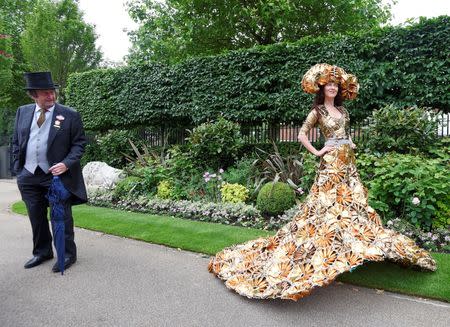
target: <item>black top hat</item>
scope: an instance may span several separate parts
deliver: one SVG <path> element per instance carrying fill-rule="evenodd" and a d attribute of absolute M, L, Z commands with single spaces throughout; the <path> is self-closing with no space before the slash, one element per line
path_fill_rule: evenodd
<path fill-rule="evenodd" d="M 51 74 L 50 72 L 27 72 L 29 73 L 24 73 L 24 77 L 26 81 L 27 86 L 26 84 L 25 90 L 43 90 L 54 89 L 58 88 L 59 85 L 53 83 L 52 79 Z"/>

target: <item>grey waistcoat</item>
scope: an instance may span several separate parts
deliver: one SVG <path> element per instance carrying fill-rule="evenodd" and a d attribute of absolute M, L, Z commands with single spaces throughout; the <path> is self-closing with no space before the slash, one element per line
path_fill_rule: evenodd
<path fill-rule="evenodd" d="M 37 118 L 41 112 L 34 113 L 34 117 L 30 129 L 30 134 L 27 146 L 25 162 L 24 168 L 33 174 L 38 166 L 45 172 L 47 173 L 50 166 L 47 159 L 47 143 L 52 120 L 53 110 L 46 113 L 46 119 L 39 129 L 37 122 Z"/>

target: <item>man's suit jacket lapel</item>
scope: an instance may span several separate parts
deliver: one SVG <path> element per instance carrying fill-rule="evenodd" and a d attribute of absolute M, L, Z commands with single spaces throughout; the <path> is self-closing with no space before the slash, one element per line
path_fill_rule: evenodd
<path fill-rule="evenodd" d="M 35 104 L 31 104 L 27 109 L 28 110 L 23 110 L 24 112 L 22 113 L 23 117 L 22 122 L 25 133 L 24 138 L 24 142 L 19 146 L 24 147 L 25 147 L 28 142 L 30 134 L 31 125 L 33 121 L 36 106 Z"/>
<path fill-rule="evenodd" d="M 57 103 L 56 102 L 53 112 L 53 116 L 52 114 L 50 129 L 47 144 L 47 150 L 48 152 L 56 136 L 58 129 L 54 127 L 56 118 L 56 116 L 61 115 L 61 109 Z"/>

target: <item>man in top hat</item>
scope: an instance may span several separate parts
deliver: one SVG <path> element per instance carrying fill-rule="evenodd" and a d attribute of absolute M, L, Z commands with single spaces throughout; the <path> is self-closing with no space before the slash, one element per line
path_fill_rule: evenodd
<path fill-rule="evenodd" d="M 62 182 L 72 195 L 69 208 L 65 220 L 65 257 L 64 266 L 66 270 L 77 260 L 71 205 L 87 202 L 87 197 L 81 170 L 80 161 L 86 144 L 86 140 L 80 114 L 71 108 L 56 103 L 56 88 L 59 86 L 53 83 L 50 72 L 25 73 L 26 88 L 28 95 L 34 100 L 33 104 L 25 105 L 18 108 L 16 116 L 12 147 L 14 168 L 17 178 L 17 182 L 22 198 L 26 205 L 32 228 L 33 240 L 33 257 L 23 265 L 27 270 L 53 258 L 52 241 L 48 220 L 48 202 L 46 195 L 51 182 L 52 176 L 60 176 Z M 56 263 L 52 268 L 52 272 L 59 272 L 59 268 Z"/>

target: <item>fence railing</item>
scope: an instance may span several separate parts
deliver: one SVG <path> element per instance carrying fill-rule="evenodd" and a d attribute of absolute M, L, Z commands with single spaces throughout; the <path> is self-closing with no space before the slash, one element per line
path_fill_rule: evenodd
<path fill-rule="evenodd" d="M 280 142 L 298 142 L 297 138 L 301 127 L 301 123 L 282 123 L 272 124 L 268 123 L 252 124 L 241 123 L 241 132 L 243 139 L 246 144 L 266 143 L 271 141 Z M 189 130 L 193 130 L 194 126 L 173 128 L 173 127 L 160 126 L 158 127 L 146 127 L 141 129 L 141 138 L 150 146 L 158 146 L 178 144 L 186 144 L 186 139 L 189 135 Z M 368 137 L 367 128 L 370 122 L 368 117 L 360 122 L 351 124 L 350 129 L 350 135 L 354 141 L 365 141 Z M 450 119 L 449 114 L 441 113 L 438 116 L 439 123 L 436 132 L 439 137 L 450 135 Z M 320 141 L 320 133 L 319 128 L 313 128 L 310 132 L 309 137 L 310 141 L 314 143 Z"/>
<path fill-rule="evenodd" d="M 278 142 L 297 142 L 298 133 L 301 127 L 301 123 L 287 123 L 271 124 L 267 123 L 253 124 L 249 124 L 241 123 L 241 132 L 244 142 L 248 144 L 265 143 L 273 141 Z M 144 127 L 139 130 L 140 136 L 146 143 L 149 147 L 168 145 L 180 144 L 182 145 L 186 143 L 186 139 L 189 135 L 189 130 L 193 130 L 194 126 L 182 127 L 172 127 L 161 125 L 162 126 Z M 369 124 L 369 118 L 360 122 L 351 124 L 350 129 L 350 135 L 354 141 L 363 141 L 367 139 L 368 135 L 366 131 Z M 436 132 L 438 136 L 450 136 L 450 114 L 440 113 L 438 116 L 439 121 L 438 128 Z M 316 142 L 320 140 L 320 132 L 318 128 L 314 128 L 310 131 L 309 138 L 311 142 Z M 10 136 L 0 135 L 0 145 L 9 145 L 11 140 Z"/>

